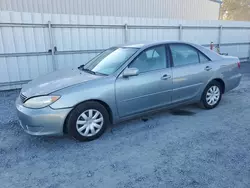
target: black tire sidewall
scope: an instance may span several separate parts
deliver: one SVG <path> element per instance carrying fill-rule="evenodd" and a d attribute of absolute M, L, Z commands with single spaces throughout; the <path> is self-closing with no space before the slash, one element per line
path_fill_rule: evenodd
<path fill-rule="evenodd" d="M 204 106 L 204 108 L 208 109 L 212 109 L 216 107 L 220 103 L 222 96 L 222 88 L 220 83 L 216 81 L 213 81 L 209 83 L 205 89 L 203 93 L 201 101 L 203 106 Z M 212 86 L 217 86 L 219 88 L 220 92 L 220 94 L 219 99 L 216 104 L 213 105 L 209 105 L 206 100 L 206 96 L 208 91 Z"/>
<path fill-rule="evenodd" d="M 105 107 L 101 104 L 97 102 L 93 101 L 90 101 L 77 105 L 70 114 L 68 119 L 68 123 L 67 126 L 69 134 L 74 138 L 79 141 L 89 141 L 94 140 L 100 137 L 105 131 L 109 123 L 109 115 Z M 104 119 L 104 122 L 102 127 L 99 132 L 95 135 L 94 136 L 86 137 L 82 135 L 77 131 L 76 126 L 76 122 L 78 118 L 78 117 L 85 111 L 89 109 L 94 109 L 99 111 L 102 115 Z"/>

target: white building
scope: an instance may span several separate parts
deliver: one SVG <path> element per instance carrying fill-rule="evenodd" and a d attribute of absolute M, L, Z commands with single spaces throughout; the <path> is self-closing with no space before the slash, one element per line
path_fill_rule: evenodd
<path fill-rule="evenodd" d="M 139 17 L 162 18 L 178 19 L 193 20 L 217 20 L 219 16 L 220 0 L 0 0 L 0 11 L 13 11 L 20 12 L 41 13 L 64 14 L 76 14 L 87 15 L 106 16 L 131 17 Z"/>

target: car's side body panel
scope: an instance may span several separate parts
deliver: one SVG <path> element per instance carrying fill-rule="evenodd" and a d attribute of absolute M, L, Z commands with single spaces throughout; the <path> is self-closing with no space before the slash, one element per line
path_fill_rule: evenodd
<path fill-rule="evenodd" d="M 207 84 L 207 80 L 209 80 L 213 75 L 213 71 L 205 71 L 204 69 L 206 65 L 200 64 L 191 64 L 193 65 L 189 65 L 180 67 L 174 67 L 172 68 L 173 72 L 173 92 L 172 103 L 176 103 L 193 99 L 200 95 L 203 91 L 204 86 Z"/>
<path fill-rule="evenodd" d="M 166 105 L 171 104 L 172 88 L 172 73 L 171 68 L 166 68 L 164 69 L 158 70 L 145 73 L 133 77 L 125 78 L 121 76 L 118 77 L 115 83 L 116 101 L 117 106 L 120 118 L 122 117 L 130 115 L 148 110 Z M 165 75 L 169 75 L 169 79 L 164 80 L 161 78 Z"/>
<path fill-rule="evenodd" d="M 215 62 L 214 62 L 213 66 L 216 68 L 216 72 L 215 77 L 218 77 L 222 79 L 225 84 L 225 92 L 227 92 L 235 88 L 239 85 L 242 75 L 241 76 L 240 70 L 238 66 L 239 60 L 237 57 L 232 57 L 228 56 L 228 57 L 225 56 L 223 60 Z"/>
<path fill-rule="evenodd" d="M 94 100 L 100 101 L 108 105 L 112 113 L 112 117 L 114 118 L 118 117 L 116 105 L 115 100 L 116 102 L 115 95 L 115 90 L 114 85 L 116 77 L 108 76 L 110 77 L 105 77 L 102 79 L 95 80 L 95 82 L 88 82 L 63 89 L 52 93 L 54 95 L 61 95 L 62 97 L 56 102 L 51 105 L 51 108 L 56 109 L 69 108 L 74 107 L 79 104 L 85 101 Z"/>
<path fill-rule="evenodd" d="M 200 100 L 203 91 L 209 82 L 215 79 L 220 79 L 224 81 L 226 88 L 225 90 L 228 91 L 236 87 L 239 83 L 241 75 L 239 73 L 237 65 L 237 58 L 224 58 L 212 52 L 209 57 L 217 61 L 212 61 L 178 67 L 170 67 L 163 70 L 153 71 L 149 73 L 123 79 L 122 74 L 123 71 L 142 51 L 153 46 L 149 45 L 146 47 L 141 49 L 135 54 L 113 75 L 100 79 L 94 80 L 63 89 L 52 93 L 57 94 L 62 96 L 60 100 L 50 106 L 55 109 L 73 107 L 84 101 L 93 100 L 98 100 L 103 102 L 108 105 L 111 111 L 114 123 L 126 119 L 132 118 L 139 115 L 164 108 L 171 108 L 177 105 L 192 103 Z M 172 75 L 170 80 L 165 81 L 161 80 L 161 76 L 165 74 Z M 192 45 L 196 48 L 207 55 L 206 49 L 200 48 L 195 45 Z M 204 69 L 208 66 L 212 68 L 209 72 Z"/>

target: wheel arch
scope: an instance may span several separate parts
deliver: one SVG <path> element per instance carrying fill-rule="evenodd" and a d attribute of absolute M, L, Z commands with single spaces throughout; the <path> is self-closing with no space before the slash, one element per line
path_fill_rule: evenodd
<path fill-rule="evenodd" d="M 225 92 L 225 82 L 220 78 L 216 78 L 212 80 L 211 79 L 210 83 L 214 81 L 218 82 L 218 84 L 219 82 L 222 88 L 222 94 L 226 93 Z"/>
<path fill-rule="evenodd" d="M 111 123 L 113 123 L 113 113 L 109 105 L 105 102 L 101 100 L 97 99 L 91 99 L 89 100 L 83 101 L 75 105 L 72 109 L 68 114 L 65 119 L 63 127 L 63 131 L 64 135 L 66 133 L 68 133 L 68 129 L 67 126 L 69 117 L 73 110 L 78 106 L 84 103 L 89 102 L 95 102 L 99 103 L 105 107 L 108 113 L 109 117 L 110 124 Z"/>
<path fill-rule="evenodd" d="M 200 99 L 200 106 L 205 109 L 212 109 L 216 107 L 219 103 L 221 99 L 222 95 L 225 91 L 225 85 L 224 81 L 220 78 L 215 78 L 208 82 L 208 83 L 204 89 Z M 206 93 L 210 86 L 211 88 L 212 84 L 220 85 L 222 90 L 220 96 L 219 101 L 218 99 L 217 103 L 209 105 L 208 103 L 207 105 L 206 98 Z"/>

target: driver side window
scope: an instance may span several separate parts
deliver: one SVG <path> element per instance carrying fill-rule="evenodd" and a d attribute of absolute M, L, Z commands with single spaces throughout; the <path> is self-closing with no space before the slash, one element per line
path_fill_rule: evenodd
<path fill-rule="evenodd" d="M 165 46 L 158 46 L 146 50 L 143 52 L 138 56 L 136 58 L 129 66 L 129 68 L 137 68 L 141 74 L 142 73 L 157 70 L 166 68 L 166 51 Z"/>

